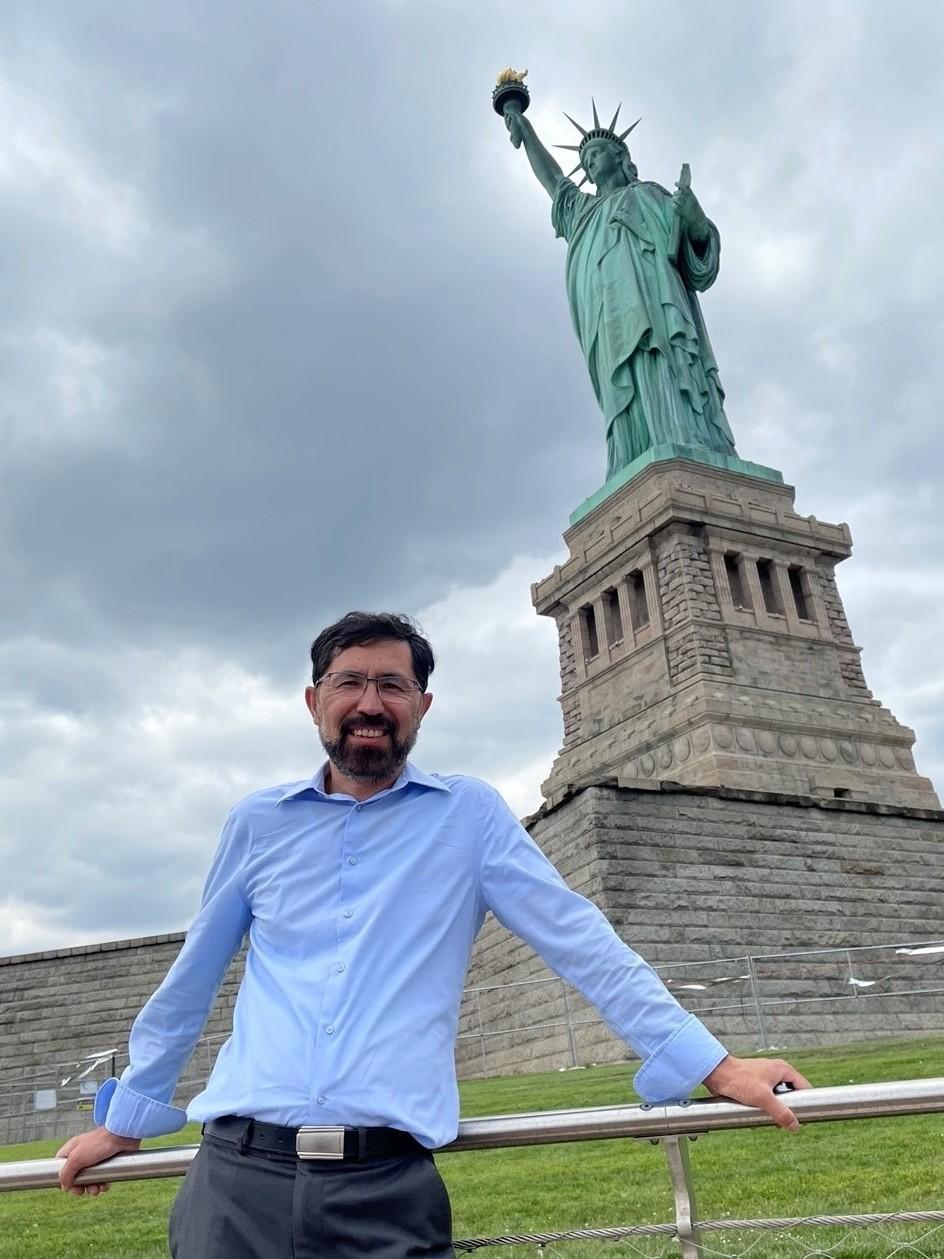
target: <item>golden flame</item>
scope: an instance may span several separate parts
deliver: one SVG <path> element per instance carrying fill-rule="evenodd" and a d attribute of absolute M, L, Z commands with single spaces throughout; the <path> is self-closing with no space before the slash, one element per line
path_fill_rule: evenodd
<path fill-rule="evenodd" d="M 497 77 L 497 85 L 502 85 L 512 83 L 523 84 L 528 71 L 519 71 L 512 68 L 507 68 L 499 73 Z"/>

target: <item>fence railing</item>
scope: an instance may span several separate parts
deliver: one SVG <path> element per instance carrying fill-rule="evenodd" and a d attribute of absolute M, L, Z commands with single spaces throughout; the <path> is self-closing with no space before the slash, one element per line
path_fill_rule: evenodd
<path fill-rule="evenodd" d="M 887 1213 L 821 1215 L 783 1219 L 698 1220 L 692 1174 L 687 1151 L 688 1141 L 714 1131 L 762 1127 L 772 1122 L 763 1111 L 714 1098 L 663 1106 L 625 1105 L 474 1118 L 460 1122 L 458 1138 L 441 1152 L 466 1151 L 616 1138 L 639 1138 L 663 1145 L 674 1197 L 675 1219 L 663 1224 L 578 1229 L 563 1233 L 518 1234 L 456 1241 L 459 1253 L 491 1246 L 530 1244 L 541 1246 L 568 1240 L 615 1240 L 655 1235 L 673 1244 L 684 1259 L 696 1259 L 705 1254 L 703 1239 L 706 1233 L 736 1230 L 779 1230 L 815 1226 L 871 1227 L 899 1221 L 944 1225 L 944 1209 Z M 859 1120 L 944 1112 L 944 1079 L 940 1078 L 810 1089 L 787 1095 L 783 1099 L 804 1123 Z M 198 1149 L 197 1145 L 147 1150 L 114 1158 L 80 1174 L 79 1183 L 126 1181 L 178 1176 L 184 1174 Z M 0 1164 L 0 1191 L 57 1188 L 60 1159 L 46 1159 Z"/>

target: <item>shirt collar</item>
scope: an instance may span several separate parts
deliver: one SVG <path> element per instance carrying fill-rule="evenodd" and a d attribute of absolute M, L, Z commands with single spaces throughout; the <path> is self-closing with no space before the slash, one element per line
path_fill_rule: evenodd
<path fill-rule="evenodd" d="M 427 774 L 412 763 L 408 761 L 400 775 L 393 785 L 378 795 L 388 795 L 400 790 L 412 783 L 430 789 L 450 792 L 450 787 L 437 776 Z M 334 799 L 338 793 L 327 793 L 324 789 L 325 771 L 328 763 L 326 761 L 311 778 L 299 783 L 292 784 L 286 792 L 278 798 L 278 804 L 310 794 L 325 799 Z"/>

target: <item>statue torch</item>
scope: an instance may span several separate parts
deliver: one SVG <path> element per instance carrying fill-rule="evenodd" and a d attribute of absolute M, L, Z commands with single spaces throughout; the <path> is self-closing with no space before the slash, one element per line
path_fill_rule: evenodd
<path fill-rule="evenodd" d="M 524 80 L 528 71 L 519 71 L 509 68 L 498 74 L 496 85 L 492 93 L 493 108 L 503 118 L 508 112 L 525 113 L 530 102 L 530 95 Z"/>

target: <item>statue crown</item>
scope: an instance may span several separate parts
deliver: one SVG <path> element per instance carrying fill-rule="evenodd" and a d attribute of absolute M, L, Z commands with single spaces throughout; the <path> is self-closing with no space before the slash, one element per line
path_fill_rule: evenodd
<path fill-rule="evenodd" d="M 624 139 L 638 124 L 641 118 L 619 134 L 614 131 L 621 108 L 620 103 L 608 127 L 601 125 L 595 102 L 592 98 L 592 105 L 594 126 L 590 129 L 585 129 L 565 111 L 564 115 L 581 134 L 581 142 L 576 145 L 556 145 L 555 147 L 576 152 L 581 160 L 583 151 L 590 142 L 598 140 L 605 140 L 615 144 L 628 155 L 629 151 Z M 581 168 L 582 159 L 569 174 L 568 179 Z M 585 175 L 580 186 L 588 179 Z"/>

